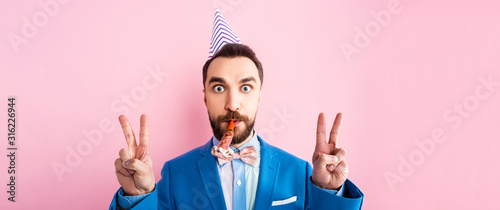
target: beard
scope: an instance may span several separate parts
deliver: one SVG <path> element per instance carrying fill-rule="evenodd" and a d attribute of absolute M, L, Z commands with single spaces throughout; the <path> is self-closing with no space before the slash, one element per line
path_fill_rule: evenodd
<path fill-rule="evenodd" d="M 240 115 L 236 110 L 235 112 L 229 112 L 225 115 L 217 116 L 219 117 L 213 118 L 209 113 L 209 118 L 210 122 L 213 132 L 214 136 L 220 141 L 228 128 L 222 126 L 223 122 L 233 119 L 240 121 L 240 123 L 244 123 L 245 126 L 242 130 L 235 126 L 234 129 L 234 135 L 232 140 L 231 145 L 240 143 L 246 140 L 250 135 L 254 127 L 255 119 L 250 120 L 248 116 L 244 115 Z"/>

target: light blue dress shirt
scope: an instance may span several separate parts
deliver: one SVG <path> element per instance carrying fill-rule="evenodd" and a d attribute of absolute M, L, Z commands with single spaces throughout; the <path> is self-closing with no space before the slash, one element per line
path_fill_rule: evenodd
<path fill-rule="evenodd" d="M 222 190 L 223 192 L 227 210 L 238 209 L 253 209 L 254 207 L 258 182 L 260 163 L 260 152 L 261 148 L 260 143 L 254 130 L 252 138 L 246 143 L 238 148 L 230 147 L 233 151 L 237 152 L 245 147 L 252 146 L 256 149 L 257 156 L 257 160 L 254 166 L 244 163 L 240 160 L 235 160 L 218 166 Z M 213 137 L 212 138 L 213 145 L 218 145 L 220 141 Z M 240 196 L 244 193 L 244 197 Z"/>

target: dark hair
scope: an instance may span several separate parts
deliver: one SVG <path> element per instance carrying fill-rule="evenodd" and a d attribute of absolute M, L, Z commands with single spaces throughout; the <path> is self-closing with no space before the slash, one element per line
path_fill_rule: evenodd
<path fill-rule="evenodd" d="M 246 57 L 253 61 L 257 68 L 258 69 L 259 77 L 262 87 L 263 81 L 263 70 L 261 62 L 260 62 L 251 48 L 246 45 L 242 44 L 234 43 L 228 43 L 223 46 L 211 59 L 207 60 L 203 67 L 203 85 L 205 88 L 205 83 L 207 78 L 207 74 L 208 68 L 212 61 L 218 57 L 225 57 L 229 58 L 240 57 Z"/>

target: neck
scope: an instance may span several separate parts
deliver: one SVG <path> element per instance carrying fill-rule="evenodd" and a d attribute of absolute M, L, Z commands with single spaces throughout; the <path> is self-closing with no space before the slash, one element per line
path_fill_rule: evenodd
<path fill-rule="evenodd" d="M 252 138 L 254 134 L 254 131 L 253 128 L 251 134 L 246 138 L 248 139 L 246 139 L 242 142 L 238 144 L 232 144 L 229 146 L 235 147 L 233 148 L 238 148 L 243 145 L 250 141 Z"/>

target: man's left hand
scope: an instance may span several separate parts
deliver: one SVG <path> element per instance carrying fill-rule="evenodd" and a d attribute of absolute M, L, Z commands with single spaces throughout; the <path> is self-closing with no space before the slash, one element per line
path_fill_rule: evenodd
<path fill-rule="evenodd" d="M 348 172 L 348 166 L 346 158 L 346 150 L 342 148 L 337 147 L 337 142 L 342 119 L 342 113 L 337 114 L 331 131 L 329 141 L 326 143 L 326 125 L 324 115 L 322 112 L 318 117 L 317 134 L 317 140 L 315 149 L 312 159 L 313 163 L 312 180 L 314 184 L 324 189 L 339 190 L 346 180 Z"/>

